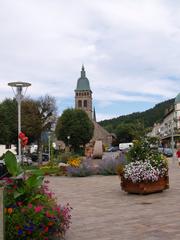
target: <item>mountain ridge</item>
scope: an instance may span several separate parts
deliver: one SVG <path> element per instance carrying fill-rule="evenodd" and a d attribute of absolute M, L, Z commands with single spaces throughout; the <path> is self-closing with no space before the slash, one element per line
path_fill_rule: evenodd
<path fill-rule="evenodd" d="M 156 123 L 161 122 L 166 111 L 172 107 L 174 103 L 175 98 L 170 99 L 159 103 L 158 103 L 153 107 L 142 112 L 135 112 L 130 114 L 124 115 L 114 118 L 106 120 L 101 121 L 98 123 L 108 131 L 113 133 L 112 129 L 116 129 L 119 124 L 133 124 L 138 122 L 138 121 L 142 123 L 145 129 L 146 128 L 152 128 L 155 122 Z"/>

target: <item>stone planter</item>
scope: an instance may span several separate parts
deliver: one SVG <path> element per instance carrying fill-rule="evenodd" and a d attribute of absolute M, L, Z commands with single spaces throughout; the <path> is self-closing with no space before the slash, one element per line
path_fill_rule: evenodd
<path fill-rule="evenodd" d="M 121 183 L 120 183 L 122 190 L 123 190 L 128 193 L 143 194 L 148 194 L 153 193 L 160 192 L 164 190 L 169 188 L 169 178 L 170 177 L 166 176 L 159 178 L 159 180 L 155 182 L 145 182 L 133 183 L 133 182 L 126 179 L 122 176 L 121 177 Z"/>

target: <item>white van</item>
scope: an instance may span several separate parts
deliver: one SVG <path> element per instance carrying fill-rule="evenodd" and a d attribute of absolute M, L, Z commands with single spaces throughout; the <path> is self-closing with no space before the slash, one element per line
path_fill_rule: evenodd
<path fill-rule="evenodd" d="M 122 150 L 128 149 L 133 146 L 133 143 L 131 142 L 129 143 L 120 143 L 119 145 L 119 149 Z"/>

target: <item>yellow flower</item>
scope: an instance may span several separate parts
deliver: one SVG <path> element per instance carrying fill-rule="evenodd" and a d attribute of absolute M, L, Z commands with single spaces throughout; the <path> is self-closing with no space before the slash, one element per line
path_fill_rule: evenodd
<path fill-rule="evenodd" d="M 67 163 L 71 166 L 73 167 L 77 167 L 78 168 L 79 167 L 81 163 L 81 159 L 79 158 L 72 158 L 70 159 L 69 159 Z"/>

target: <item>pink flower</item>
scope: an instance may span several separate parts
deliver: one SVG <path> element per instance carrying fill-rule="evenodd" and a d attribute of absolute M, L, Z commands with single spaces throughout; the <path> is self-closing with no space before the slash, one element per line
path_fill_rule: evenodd
<path fill-rule="evenodd" d="M 32 208 L 33 205 L 30 203 L 28 204 L 28 208 Z"/>
<path fill-rule="evenodd" d="M 37 206 L 34 208 L 34 210 L 36 213 L 40 212 L 43 208 L 43 206 L 39 206 L 41 205 Z"/>
<path fill-rule="evenodd" d="M 56 209 L 59 214 L 60 212 L 60 207 L 57 207 Z"/>
<path fill-rule="evenodd" d="M 18 207 L 19 206 L 22 206 L 23 204 L 23 202 L 17 202 Z"/>

